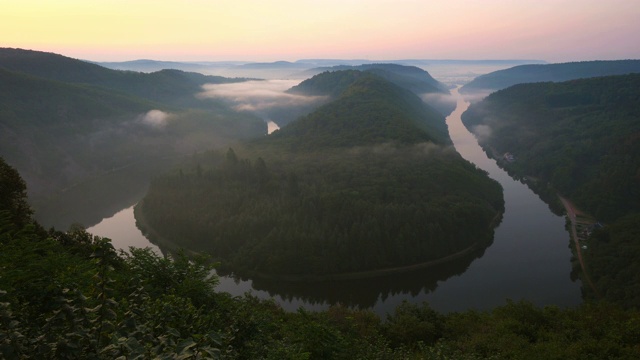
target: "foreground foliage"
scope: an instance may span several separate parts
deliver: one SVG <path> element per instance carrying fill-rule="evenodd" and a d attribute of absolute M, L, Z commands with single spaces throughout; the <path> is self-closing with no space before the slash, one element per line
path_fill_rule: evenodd
<path fill-rule="evenodd" d="M 634 359 L 640 356 L 640 313 L 606 304 L 586 304 L 575 309 L 539 308 L 525 302 L 511 302 L 490 312 L 469 311 L 461 313 L 439 314 L 427 306 L 404 303 L 384 320 L 370 312 L 335 306 L 326 311 L 287 313 L 273 303 L 248 296 L 235 298 L 213 291 L 218 278 L 210 275 L 211 264 L 202 258 L 187 258 L 183 253 L 170 258 L 159 257 L 148 249 L 131 249 L 130 253 L 116 252 L 108 240 L 94 236 L 77 227 L 65 233 L 52 230 L 46 231 L 30 218 L 29 210 L 15 205 L 24 202 L 25 185 L 15 171 L 1 160 L 0 189 L 10 189 L 0 201 L 0 357 L 6 359 L 313 359 Z"/>

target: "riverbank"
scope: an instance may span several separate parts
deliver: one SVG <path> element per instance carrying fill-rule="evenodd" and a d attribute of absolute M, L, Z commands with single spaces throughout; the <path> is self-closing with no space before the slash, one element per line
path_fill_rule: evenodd
<path fill-rule="evenodd" d="M 593 292 L 599 297 L 601 296 L 592 281 L 587 270 L 582 254 L 582 247 L 580 243 L 578 234 L 577 229 L 577 219 L 578 215 L 585 215 L 582 211 L 578 210 L 573 203 L 569 200 L 559 195 L 558 196 L 559 200 L 560 200 L 564 207 L 567 215 L 570 221 L 570 230 L 572 242 L 574 243 L 575 251 L 582 271 L 583 277 L 586 282 Z"/>
<path fill-rule="evenodd" d="M 182 251 L 189 256 L 200 256 L 204 254 L 178 246 L 178 245 L 162 236 L 151 226 L 144 215 L 144 213 L 141 209 L 144 200 L 140 200 L 134 207 L 134 217 L 136 226 L 145 237 L 152 243 L 158 246 L 165 255 L 165 251 L 172 252 Z"/>
<path fill-rule="evenodd" d="M 450 255 L 432 260 L 415 264 L 388 268 L 355 272 L 335 274 L 311 275 L 277 275 L 255 272 L 246 272 L 241 275 L 251 278 L 258 278 L 264 280 L 275 281 L 298 282 L 315 282 L 338 281 L 360 280 L 411 272 L 441 265 L 473 255 L 476 252 L 482 251 L 492 241 L 477 241 L 468 247 Z M 149 224 L 141 208 L 143 203 L 142 199 L 134 208 L 134 214 L 137 226 L 141 231 L 153 244 L 157 245 L 162 249 L 170 252 L 174 252 L 182 249 L 188 255 L 193 256 L 205 254 L 195 251 L 186 249 L 163 237 Z M 500 223 L 503 213 L 497 213 L 490 223 L 489 228 L 493 229 Z"/>
<path fill-rule="evenodd" d="M 338 274 L 316 275 L 273 275 L 253 272 L 249 274 L 249 277 L 253 277 L 265 280 L 276 281 L 299 282 L 316 282 L 360 280 L 369 279 L 391 275 L 396 275 L 424 269 L 441 265 L 466 257 L 481 249 L 480 243 L 476 243 L 456 253 L 438 259 L 411 265 L 364 271 Z"/>
<path fill-rule="evenodd" d="M 464 258 L 471 255 L 475 252 L 483 251 L 484 247 L 489 246 L 494 235 L 491 235 L 489 241 L 483 242 L 479 241 L 460 251 L 444 257 L 428 261 L 410 265 L 373 270 L 338 274 L 318 275 L 272 275 L 261 273 L 251 273 L 250 277 L 254 277 L 266 280 L 275 281 L 302 282 L 344 281 L 369 279 L 373 278 L 412 272 L 442 265 Z M 494 217 L 488 226 L 491 231 L 497 227 L 502 219 L 503 213 L 499 212 Z"/>

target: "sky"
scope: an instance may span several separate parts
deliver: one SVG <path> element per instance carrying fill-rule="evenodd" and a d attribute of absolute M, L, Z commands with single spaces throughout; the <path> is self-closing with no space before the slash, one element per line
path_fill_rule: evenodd
<path fill-rule="evenodd" d="M 0 0 L 0 47 L 12 47 L 53 52 L 76 58 L 97 61 L 121 61 L 139 59 L 178 61 L 265 61 L 310 59 L 362 59 L 377 60 L 422 59 L 533 59 L 554 62 L 640 58 L 640 0 L 305 0 Z"/>

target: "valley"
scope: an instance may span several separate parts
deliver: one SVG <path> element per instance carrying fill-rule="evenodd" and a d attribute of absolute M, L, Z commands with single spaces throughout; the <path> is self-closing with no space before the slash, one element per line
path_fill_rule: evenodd
<path fill-rule="evenodd" d="M 378 0 L 320 1 L 42 1 L 4 0 L 0 14 L 0 359 L 367 360 L 439 360 L 640 359 L 640 46 L 640 5 L 630 0 L 500 1 L 398 1 Z"/>
<path fill-rule="evenodd" d="M 0 285 L 16 294 L 32 294 L 41 278 L 56 277 L 54 282 L 74 286 L 69 271 L 111 260 L 118 270 L 100 270 L 115 278 L 120 292 L 125 292 L 127 273 L 151 271 L 144 290 L 156 297 L 178 292 L 195 302 L 216 300 L 218 310 L 243 305 L 250 313 L 266 315 L 261 306 L 273 306 L 278 316 L 294 319 L 313 315 L 310 325 L 337 311 L 386 320 L 386 330 L 406 312 L 449 319 L 490 313 L 496 325 L 501 312 L 524 312 L 547 318 L 560 307 L 558 316 L 587 312 L 592 300 L 605 299 L 622 308 L 633 307 L 635 237 L 634 196 L 619 204 L 601 202 L 592 192 L 590 211 L 615 221 L 594 232 L 587 242 L 576 242 L 575 226 L 564 218 L 555 199 L 557 188 L 574 200 L 583 193 L 566 191 L 562 173 L 551 176 L 525 168 L 532 164 L 558 164 L 526 156 L 518 142 L 535 152 L 545 141 L 526 142 L 532 135 L 531 124 L 521 124 L 525 137 L 508 145 L 487 142 L 487 135 L 516 134 L 515 128 L 468 122 L 481 116 L 518 113 L 517 90 L 529 95 L 527 100 L 559 119 L 570 117 L 573 130 L 600 116 L 598 111 L 619 111 L 609 118 L 629 121 L 626 125 L 597 125 L 630 132 L 612 148 L 619 156 L 610 156 L 613 167 L 621 170 L 619 160 L 631 164 L 630 172 L 614 171 L 612 178 L 630 187 L 615 186 L 615 191 L 635 191 L 634 183 L 619 176 L 632 174 L 634 159 L 634 75 L 554 84 L 520 85 L 498 92 L 481 101 L 442 83 L 455 84 L 453 78 L 432 79 L 424 70 L 379 64 L 356 70 L 354 66 L 322 72 L 285 91 L 280 83 L 246 79 L 207 85 L 167 107 L 153 99 L 116 95 L 102 85 L 81 85 L 30 77 L 9 70 L 4 78 L 49 87 L 68 95 L 62 104 L 74 112 L 79 102 L 125 104 L 121 119 L 109 124 L 128 127 L 128 131 L 108 133 L 115 146 L 81 155 L 98 162 L 87 178 L 66 172 L 67 182 L 51 183 L 59 188 L 52 193 L 36 187 L 37 193 L 51 195 L 33 199 L 41 223 L 68 231 L 46 230 L 37 222 L 18 232 L 7 216 L 11 212 L 1 212 L 3 242 L 8 246 L 2 262 L 10 275 Z M 54 151 L 74 156 L 73 147 L 83 148 L 83 139 L 105 131 L 99 118 L 83 129 L 82 118 L 59 114 L 46 124 L 63 136 L 71 128 L 80 140 L 52 142 Z M 19 262 L 7 261 L 21 256 L 24 264 L 33 264 L 28 249 L 19 247 L 27 235 L 37 246 L 51 249 L 36 255 L 48 260 L 49 252 L 68 265 L 65 271 L 46 261 L 49 273 L 31 265 L 26 273 Z M 2 119 L 14 135 L 44 118 L 36 116 L 21 125 L 13 115 Z M 425 94 L 416 83 L 437 81 L 437 92 Z M 634 316 L 631 310 L 602 309 L 617 317 Z M 97 262 L 81 263 L 88 254 L 110 254 Z M 512 108 L 497 110 L 501 95 L 511 99 Z M 29 114 L 26 109 L 6 100 L 15 115 Z M 253 85 L 269 91 L 238 97 Z M 597 96 L 584 92 L 592 81 L 599 83 Z M 577 147 L 565 152 L 564 164 L 582 150 Z M 538 101 L 535 86 L 553 90 Z M 622 267 L 609 264 L 611 258 L 630 260 Z M 517 154 L 507 160 L 493 158 L 504 152 Z M 419 332 L 420 336 L 434 336 L 442 341 L 442 333 Z M 25 167 L 29 185 L 36 173 Z M 100 157 L 111 157 L 110 166 L 101 165 Z M 22 278 L 37 273 L 32 284 Z M 22 313 L 34 323 L 43 319 Z M 88 272 L 81 272 L 76 279 L 88 279 Z M 55 285 L 46 294 L 58 294 Z M 143 126 L 160 126 L 151 132 Z M 192 81 L 200 76 L 183 74 Z M 182 270 L 194 275 L 187 280 Z M 595 173 L 586 166 L 579 171 Z"/>

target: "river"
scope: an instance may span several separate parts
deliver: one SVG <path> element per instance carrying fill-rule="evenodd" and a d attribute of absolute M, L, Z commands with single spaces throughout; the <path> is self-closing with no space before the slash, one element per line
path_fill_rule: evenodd
<path fill-rule="evenodd" d="M 222 277 L 217 290 L 240 296 L 248 291 L 259 298 L 272 299 L 287 310 L 294 311 L 302 306 L 310 310 L 327 309 L 330 304 L 339 303 L 349 306 L 370 309 L 381 315 L 391 311 L 404 300 L 416 303 L 428 302 L 432 308 L 444 312 L 472 309 L 485 310 L 505 304 L 507 300 L 527 300 L 537 305 L 575 306 L 581 302 L 581 282 L 570 280 L 571 264 L 570 238 L 565 226 L 565 218 L 553 214 L 545 203 L 525 185 L 513 179 L 482 151 L 473 135 L 463 126 L 460 117 L 469 105 L 454 89 L 458 107 L 447 119 L 450 135 L 457 150 L 463 157 L 489 173 L 490 177 L 498 181 L 504 187 L 505 209 L 503 220 L 496 229 L 493 243 L 486 249 L 445 265 L 403 274 L 356 281 L 305 284 L 259 281 Z M 136 227 L 132 205 L 87 230 L 96 235 L 112 238 L 117 248 L 150 246 L 159 253 L 157 246 L 149 243 Z"/>

